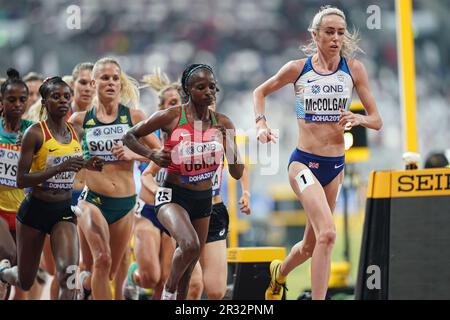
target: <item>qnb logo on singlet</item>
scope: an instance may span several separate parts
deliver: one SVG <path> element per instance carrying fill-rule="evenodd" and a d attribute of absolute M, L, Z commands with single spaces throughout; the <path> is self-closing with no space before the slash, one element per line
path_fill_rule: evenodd
<path fill-rule="evenodd" d="M 86 130 L 86 142 L 89 152 L 89 156 L 97 156 L 103 159 L 107 162 L 117 161 L 117 158 L 113 155 L 111 151 L 115 143 L 121 141 L 123 136 L 129 128 L 128 124 L 119 124 L 117 125 L 111 125 L 91 128 Z"/>
<path fill-rule="evenodd" d="M 0 147 L 0 185 L 11 187 L 17 187 L 16 178 L 17 180 L 17 174 L 18 162 L 20 154 L 20 151 L 14 150 L 17 148 L 6 148 L 2 144 Z"/>
<path fill-rule="evenodd" d="M 215 141 L 199 143 L 195 142 L 187 141 L 183 141 L 180 145 L 179 151 L 179 158 L 187 158 L 204 156 L 208 154 L 214 154 L 217 152 L 222 152 L 221 147 L 222 147 L 219 143 Z"/>
<path fill-rule="evenodd" d="M 76 173 L 74 172 L 61 172 L 44 182 L 43 186 L 50 189 L 72 189 Z M 81 152 L 76 154 L 67 155 L 59 156 L 54 156 L 48 155 L 46 162 L 46 169 L 59 165 L 72 157 L 82 156 Z"/>
<path fill-rule="evenodd" d="M 308 85 L 305 86 L 304 95 L 305 120 L 315 122 L 338 122 L 340 118 L 339 109 L 345 109 L 350 102 L 351 94 L 349 88 L 342 84 L 330 83 L 320 83 L 314 82 L 314 84 Z"/>

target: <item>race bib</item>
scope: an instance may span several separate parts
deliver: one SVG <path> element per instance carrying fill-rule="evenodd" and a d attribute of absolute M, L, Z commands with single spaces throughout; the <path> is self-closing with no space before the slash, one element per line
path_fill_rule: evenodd
<path fill-rule="evenodd" d="M 166 203 L 170 203 L 172 200 L 172 189 L 170 188 L 159 187 L 157 190 L 155 197 L 155 207 Z"/>
<path fill-rule="evenodd" d="M 212 179 L 221 162 L 223 154 L 223 148 L 221 144 L 215 141 L 199 143 L 195 142 L 186 141 L 179 144 L 178 153 L 178 160 L 180 164 L 181 180 L 185 183 L 197 183 L 203 181 Z"/>
<path fill-rule="evenodd" d="M 138 199 L 137 204 L 136 211 L 135 209 L 135 214 L 139 217 L 141 217 L 141 213 L 145 205 L 145 201 L 141 200 L 143 199 Z"/>
<path fill-rule="evenodd" d="M 84 200 L 84 202 L 87 198 L 87 195 L 89 191 L 89 188 L 86 186 L 85 186 L 79 196 L 77 200 L 79 200 L 77 201 Z"/>
<path fill-rule="evenodd" d="M 212 196 L 214 197 L 219 195 L 220 194 L 222 175 L 222 166 L 220 166 L 215 172 L 213 177 L 212 180 Z"/>
<path fill-rule="evenodd" d="M 76 172 L 61 172 L 47 180 L 43 184 L 44 187 L 52 189 L 72 189 L 73 187 Z M 83 156 L 79 153 L 75 154 L 59 156 L 48 155 L 46 162 L 46 169 L 59 165 L 65 161 L 66 161 L 72 157 Z"/>
<path fill-rule="evenodd" d="M 314 82 L 305 86 L 304 95 L 304 100 L 305 120 L 313 122 L 338 122 L 340 118 L 340 108 L 345 109 L 350 102 L 351 98 L 351 93 L 348 87 L 341 83 L 320 83 Z"/>
<path fill-rule="evenodd" d="M 314 184 L 315 184 L 312 172 L 308 169 L 303 169 L 305 170 L 300 171 L 296 177 L 297 178 L 295 178 L 297 182 L 301 193 L 303 193 L 305 189 Z"/>
<path fill-rule="evenodd" d="M 117 125 L 112 125 L 96 127 L 90 128 L 86 130 L 86 139 L 90 157 L 97 156 L 103 159 L 107 162 L 111 162 L 119 160 L 112 154 L 111 151 L 115 143 L 121 141 L 123 136 L 129 128 L 129 124 L 115 124 Z"/>
<path fill-rule="evenodd" d="M 0 147 L 0 185 L 14 188 L 18 186 L 16 182 L 17 176 L 18 162 L 20 154 L 20 151 L 16 150 L 11 150 L 7 148 Z"/>

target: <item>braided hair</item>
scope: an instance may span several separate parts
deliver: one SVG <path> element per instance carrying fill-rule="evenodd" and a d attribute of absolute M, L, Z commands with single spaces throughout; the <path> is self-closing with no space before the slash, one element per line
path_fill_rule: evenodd
<path fill-rule="evenodd" d="M 1 91 L 1 96 L 3 97 L 5 93 L 8 86 L 9 85 L 19 84 L 24 86 L 28 95 L 29 90 L 26 84 L 22 79 L 20 76 L 19 72 L 15 69 L 10 67 L 7 71 L 7 75 L 8 77 L 5 82 L 2 83 L 0 91 Z"/>
<path fill-rule="evenodd" d="M 70 88 L 70 87 L 62 78 L 58 76 L 53 76 L 55 77 L 50 77 L 45 79 L 41 86 L 39 88 L 39 92 L 41 96 L 41 97 L 44 101 L 48 96 L 50 92 L 50 88 L 52 85 L 61 84 L 65 85 Z M 39 113 L 39 115 L 38 119 L 41 120 L 46 117 L 45 107 L 42 103 Z"/>
<path fill-rule="evenodd" d="M 42 98 L 42 99 L 46 99 L 48 95 L 50 92 L 50 86 L 52 85 L 59 84 L 63 84 L 69 87 L 70 87 L 62 78 L 58 76 L 53 76 L 55 77 L 46 78 L 42 84 L 39 88 L 39 92 Z"/>
<path fill-rule="evenodd" d="M 187 96 L 189 96 L 188 87 L 189 81 L 193 74 L 202 69 L 205 69 L 214 74 L 213 70 L 212 69 L 209 65 L 203 64 L 192 64 L 186 68 L 183 72 L 181 80 L 182 88 L 184 92 Z"/>

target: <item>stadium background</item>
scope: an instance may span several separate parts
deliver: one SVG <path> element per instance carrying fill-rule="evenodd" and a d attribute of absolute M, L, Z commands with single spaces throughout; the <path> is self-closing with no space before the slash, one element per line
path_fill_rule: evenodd
<path fill-rule="evenodd" d="M 46 76 L 70 74 L 76 63 L 83 61 L 94 61 L 103 56 L 118 57 L 125 72 L 138 79 L 158 66 L 176 80 L 188 63 L 199 62 L 210 64 L 214 69 L 221 89 L 218 100 L 218 110 L 228 115 L 237 127 L 245 131 L 254 126 L 252 90 L 275 72 L 287 61 L 304 57 L 298 48 L 310 38 L 307 28 L 313 16 L 322 4 L 338 5 L 347 15 L 349 26 L 359 29 L 362 40 L 360 44 L 365 54 L 358 55 L 368 70 L 371 86 L 385 125 L 380 132 L 367 132 L 371 156 L 367 162 L 355 164 L 355 182 L 350 194 L 350 228 L 352 271 L 354 281 L 359 251 L 367 179 L 370 170 L 403 169 L 401 156 L 403 151 L 402 130 L 397 67 L 395 4 L 393 0 L 380 1 L 354 0 L 337 1 L 295 0 L 147 0 L 120 1 L 116 0 L 70 1 L 56 0 L 1 0 L 0 5 L 0 76 L 4 77 L 7 67 L 14 66 L 24 75 L 30 71 L 36 71 Z M 428 1 L 414 1 L 414 26 L 416 67 L 417 113 L 417 127 L 419 139 L 419 150 L 423 158 L 432 151 L 446 149 L 450 140 L 448 125 L 450 121 L 449 95 L 450 37 L 445 35 L 450 26 L 450 2 L 442 0 Z M 278 171 L 275 175 L 266 176 L 259 174 L 260 165 L 252 166 L 251 180 L 253 216 L 239 218 L 248 220 L 239 240 L 241 246 L 277 245 L 289 247 L 301 237 L 301 226 L 288 232 L 288 227 L 270 223 L 274 208 L 273 189 L 286 187 L 287 181 L 286 163 L 297 139 L 293 89 L 288 87 L 269 97 L 267 104 L 267 114 L 271 127 L 280 130 L 280 161 Z M 309 284 L 308 263 L 290 276 L 288 297 L 293 299 Z M 337 261 L 342 259 L 342 198 L 336 211 L 338 240 L 333 259 Z M 81 29 L 67 29 L 68 9 L 71 4 L 81 7 Z M 381 28 L 372 30 L 367 27 L 368 7 L 375 4 L 381 9 Z M 141 92 L 141 106 L 148 116 L 155 110 L 157 96 L 144 88 Z"/>

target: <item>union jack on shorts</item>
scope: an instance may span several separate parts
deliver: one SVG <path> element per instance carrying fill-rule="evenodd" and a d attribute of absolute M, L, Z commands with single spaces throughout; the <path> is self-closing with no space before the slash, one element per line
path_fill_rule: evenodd
<path fill-rule="evenodd" d="M 319 169 L 319 163 L 315 162 L 309 162 L 308 167 L 310 168 Z"/>

